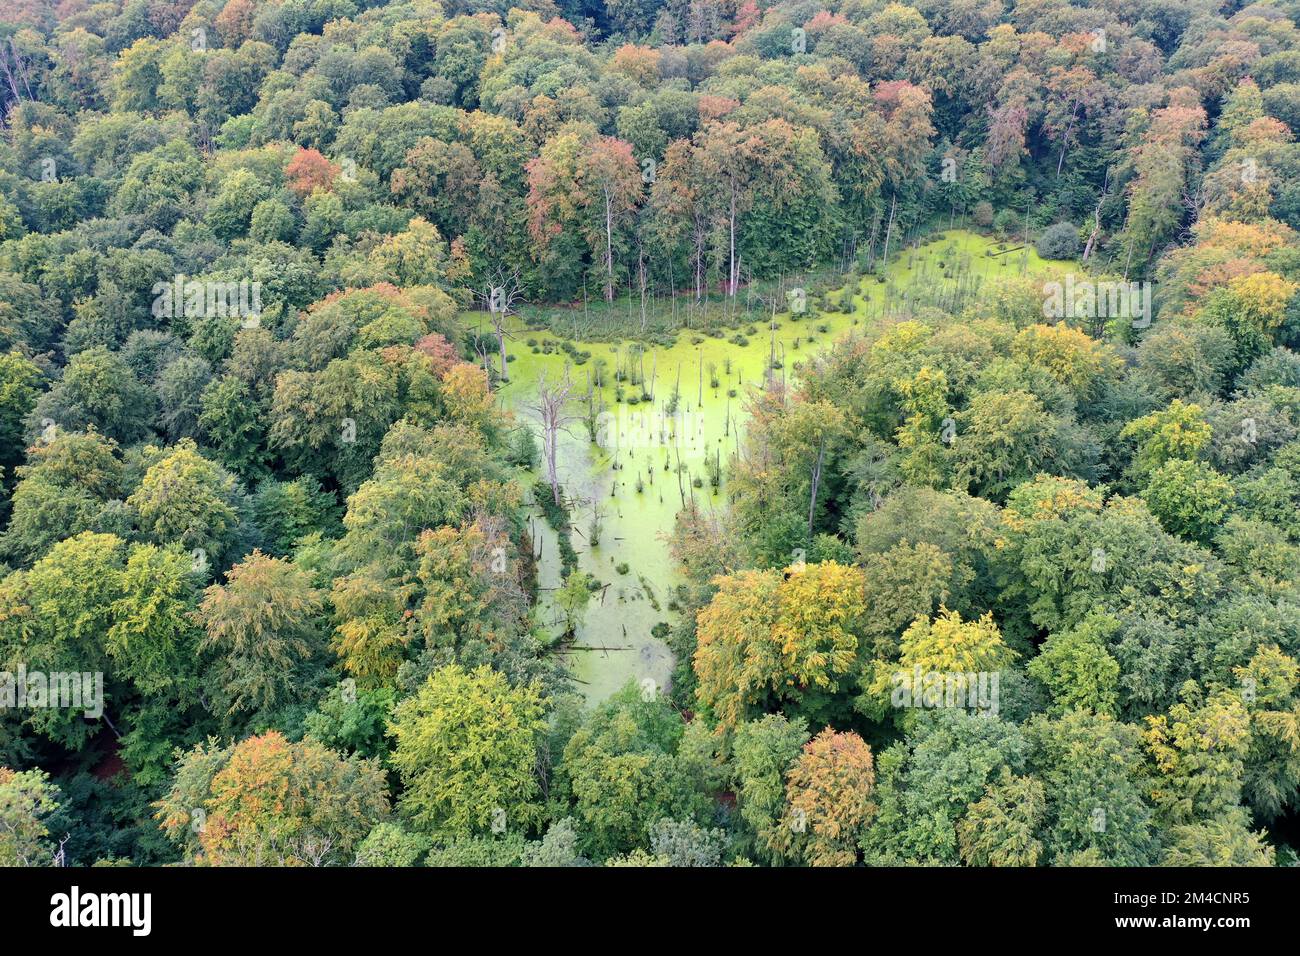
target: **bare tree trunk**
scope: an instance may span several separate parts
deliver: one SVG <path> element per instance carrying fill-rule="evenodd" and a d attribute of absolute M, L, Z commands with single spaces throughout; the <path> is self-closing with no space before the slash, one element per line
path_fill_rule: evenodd
<path fill-rule="evenodd" d="M 888 269 L 888 254 L 893 225 L 895 220 L 896 202 L 896 193 L 891 200 L 891 206 L 881 262 L 884 269 Z"/>
<path fill-rule="evenodd" d="M 537 411 L 543 432 L 543 449 L 547 470 L 547 477 L 556 505 L 561 503 L 560 485 L 558 480 L 557 461 L 558 435 L 574 419 L 565 411 L 572 387 L 566 364 L 563 380 L 553 388 L 547 384 L 544 371 L 538 383 L 538 399 L 532 410 Z"/>
<path fill-rule="evenodd" d="M 1091 255 L 1100 231 L 1100 214 L 1107 195 L 1109 183 L 1109 171 L 1107 171 L 1106 180 L 1103 185 L 1103 189 L 1094 212 L 1094 225 L 1084 249 L 1081 260 L 1086 262 Z"/>
<path fill-rule="evenodd" d="M 808 519 L 808 533 L 811 538 L 813 531 L 815 508 L 821 478 L 825 446 L 825 437 L 823 436 L 820 443 L 816 462 L 813 468 Z"/>
<path fill-rule="evenodd" d="M 498 341 L 500 368 L 500 379 L 503 383 L 508 381 L 507 355 L 505 343 L 504 320 L 504 313 L 494 314 L 493 323 Z"/>
<path fill-rule="evenodd" d="M 697 222 L 695 247 L 696 255 L 696 267 L 695 271 L 696 285 L 695 299 L 698 304 L 704 295 L 704 267 L 703 263 L 705 243 L 707 239 L 707 232 L 702 222 Z"/>
<path fill-rule="evenodd" d="M 644 259 L 644 248 L 638 239 L 638 279 L 640 295 L 641 325 L 641 331 L 644 336 L 646 330 L 648 318 L 646 306 L 646 298 L 647 278 Z"/>
<path fill-rule="evenodd" d="M 607 269 L 606 300 L 612 302 L 613 298 L 612 253 L 612 198 L 607 187 L 604 191 L 605 205 L 606 243 L 606 263 Z"/>
<path fill-rule="evenodd" d="M 1079 102 L 1077 100 L 1072 103 L 1070 118 L 1064 135 L 1056 173 L 1057 178 L 1061 175 L 1064 160 L 1068 147 L 1069 139 L 1077 114 Z"/>
<path fill-rule="evenodd" d="M 475 297 L 482 300 L 484 307 L 489 311 L 493 328 L 497 338 L 498 352 L 500 363 L 500 380 L 504 382 L 508 381 L 508 363 L 505 342 L 507 335 L 505 328 L 506 319 L 522 295 L 519 273 L 516 269 L 507 274 L 499 270 L 489 281 L 486 287 L 474 292 Z M 484 351 L 485 371 L 490 368 Z"/>
<path fill-rule="evenodd" d="M 773 293 L 770 323 L 770 334 L 769 353 L 768 374 L 771 375 L 775 367 L 775 352 L 776 340 L 775 333 L 777 328 L 776 317 L 776 311 L 777 293 Z M 783 286 L 783 277 L 781 283 Z"/>
<path fill-rule="evenodd" d="M 1030 238 L 1030 227 L 1029 223 L 1032 204 L 1032 197 L 1029 203 L 1027 201 L 1024 231 L 1024 254 L 1022 259 L 1021 276 L 1027 275 L 1029 258 Z"/>
<path fill-rule="evenodd" d="M 736 205 L 736 188 L 733 181 L 731 188 L 729 212 L 729 267 L 728 290 L 729 296 L 734 297 L 737 289 L 737 269 L 735 247 Z"/>

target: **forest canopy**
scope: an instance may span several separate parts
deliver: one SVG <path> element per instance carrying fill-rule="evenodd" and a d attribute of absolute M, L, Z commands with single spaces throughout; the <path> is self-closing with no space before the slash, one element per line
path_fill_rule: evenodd
<path fill-rule="evenodd" d="M 912 0 L 445 0 L 6 0 L 0 32 L 0 865 L 665 866 L 1113 866 L 1295 864 L 1300 756 L 1300 3 L 1202 0 Z M 572 445 L 607 450 L 597 391 L 629 409 L 704 410 L 706 384 L 725 411 L 725 444 L 690 470 L 664 452 L 622 497 L 659 495 L 676 516 L 636 544 L 667 543 L 672 572 L 654 580 L 598 556 L 602 517 L 573 488 Z M 587 694 L 574 659 L 625 637 L 590 622 L 619 579 L 652 609 L 672 677 Z M 699 349 L 698 379 L 673 385 L 657 356 L 676 345 Z M 713 346 L 762 360 L 758 377 L 703 358 Z"/>

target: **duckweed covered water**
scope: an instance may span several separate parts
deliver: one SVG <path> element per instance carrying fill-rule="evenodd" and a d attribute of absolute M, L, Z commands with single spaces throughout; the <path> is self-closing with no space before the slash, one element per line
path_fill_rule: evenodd
<path fill-rule="evenodd" d="M 810 299 L 806 316 L 776 315 L 774 333 L 766 316 L 719 339 L 684 330 L 671 347 L 640 346 L 630 341 L 585 343 L 516 327 L 507 342 L 509 381 L 499 390 L 502 401 L 541 436 L 540 418 L 533 408 L 540 380 L 557 384 L 569 369 L 572 424 L 558 437 L 557 472 L 571 508 L 571 539 L 581 567 L 600 581 L 570 654 L 573 673 L 589 703 L 604 699 L 630 681 L 667 687 L 674 664 L 668 647 L 651 633 L 658 622 L 672 622 L 674 590 L 679 583 L 666 541 L 680 507 L 693 500 L 704 509 L 725 507 L 727 463 L 743 433 L 746 398 L 763 384 L 773 350 L 779 367 L 771 373 L 793 383 L 802 362 L 855 330 L 860 332 L 889 315 L 888 302 L 899 312 L 910 305 L 931 304 L 954 308 L 992 278 L 1047 272 L 1058 266 L 1040 259 L 1033 250 L 956 229 L 938 234 L 917 249 L 905 249 L 885 271 L 885 281 L 863 276 L 854 293 L 855 311 L 817 313 Z M 529 516 L 539 558 L 542 620 L 558 618 L 547 597 L 563 582 L 557 536 L 534 505 Z M 586 423 L 589 395 L 599 417 L 595 442 Z M 591 356 L 578 365 L 561 341 Z M 713 483 L 719 464 L 722 480 Z"/>

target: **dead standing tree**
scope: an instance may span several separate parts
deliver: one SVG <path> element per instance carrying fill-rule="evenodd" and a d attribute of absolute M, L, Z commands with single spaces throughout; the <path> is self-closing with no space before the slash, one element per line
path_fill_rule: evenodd
<path fill-rule="evenodd" d="M 826 442 L 826 437 L 823 432 L 819 443 L 817 457 L 813 466 L 811 476 L 811 487 L 808 520 L 808 533 L 810 540 L 813 533 L 816 504 L 822 475 Z"/>
<path fill-rule="evenodd" d="M 1101 230 L 1101 216 L 1103 207 L 1109 195 L 1111 180 L 1111 170 L 1107 168 L 1101 195 L 1094 210 L 1094 223 L 1080 260 L 1086 263 L 1092 254 Z"/>
<path fill-rule="evenodd" d="M 896 193 L 891 199 L 891 204 L 887 228 L 884 243 L 884 250 L 881 257 L 882 269 L 888 269 L 888 258 L 890 242 L 894 225 L 896 212 Z"/>
<path fill-rule="evenodd" d="M 566 411 L 573 385 L 569 373 L 569 368 L 566 363 L 563 377 L 557 385 L 552 386 L 547 382 L 544 370 L 539 379 L 536 402 L 529 408 L 537 414 L 543 430 L 543 455 L 546 465 L 548 479 L 556 505 L 562 504 L 557 471 L 557 456 L 558 438 L 561 431 L 567 432 L 570 425 L 579 419 Z"/>
<path fill-rule="evenodd" d="M 504 326 L 507 318 L 514 310 L 515 305 L 523 296 L 518 268 L 508 272 L 499 269 L 488 277 L 484 286 L 474 291 L 475 298 L 483 303 L 483 308 L 489 312 L 498 346 L 500 365 L 500 382 L 509 382 L 505 341 L 508 336 Z"/>
<path fill-rule="evenodd" d="M 9 36 L 7 44 L 0 44 L 0 71 L 3 75 L 4 84 L 0 91 L 0 120 L 8 125 L 10 112 L 25 99 L 32 102 L 37 101 L 30 86 L 28 58 L 15 42 L 14 37 Z"/>

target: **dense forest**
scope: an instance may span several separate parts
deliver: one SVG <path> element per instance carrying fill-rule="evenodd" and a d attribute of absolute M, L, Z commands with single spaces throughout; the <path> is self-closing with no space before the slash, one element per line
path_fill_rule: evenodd
<path fill-rule="evenodd" d="M 1186 0 L 207 0 L 3 0 L 0 35 L 0 865 L 661 866 L 1019 866 L 1296 865 L 1300 840 L 1300 64 L 1300 2 Z M 563 467 L 576 443 L 606 452 L 595 389 L 621 409 L 706 407 L 704 348 L 735 346 L 765 363 L 748 378 L 710 361 L 707 386 L 726 405 L 725 442 L 693 472 L 670 458 L 616 487 L 624 500 L 655 493 L 675 517 L 650 533 L 674 561 L 670 582 L 641 580 L 671 676 L 585 693 L 577 662 L 622 639 L 592 615 L 628 566 L 594 562 L 604 547 Z M 702 357 L 672 384 L 658 351 L 678 344 Z"/>

